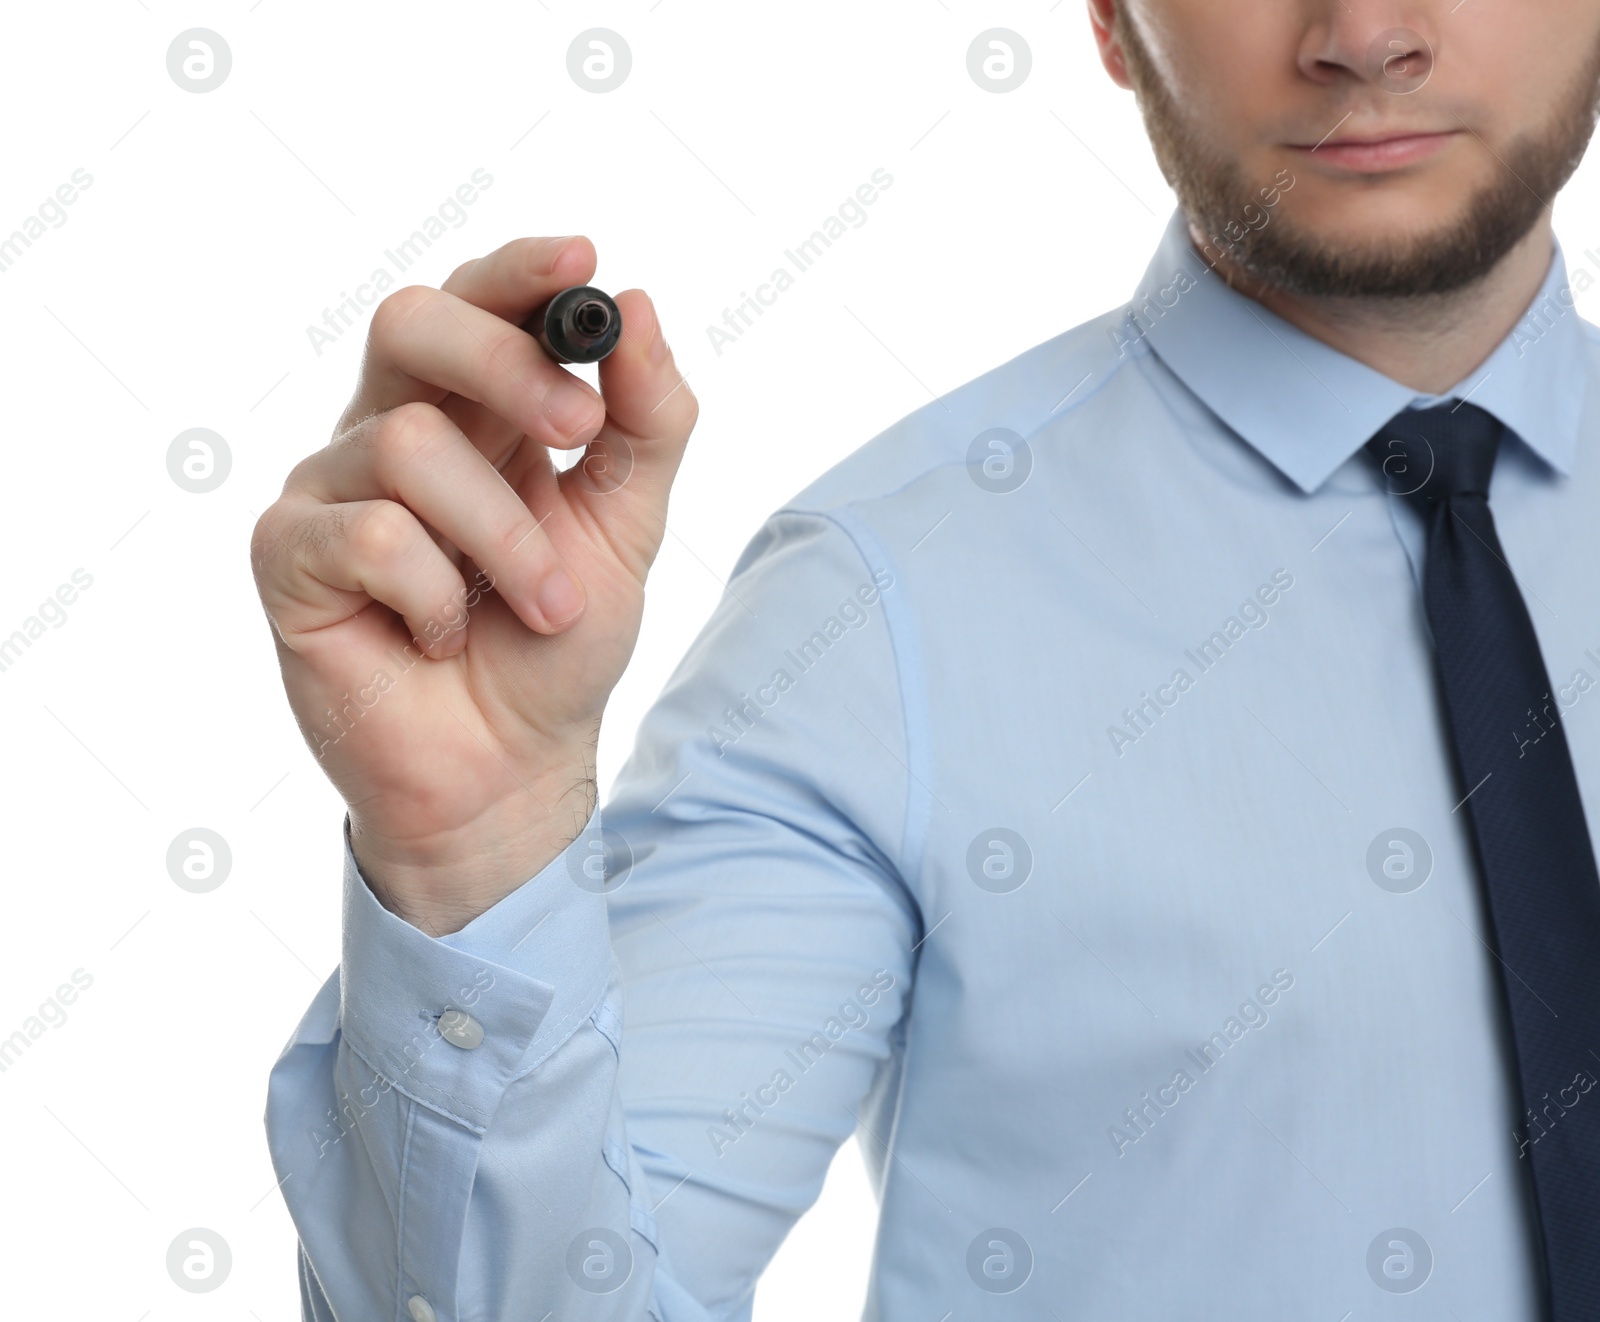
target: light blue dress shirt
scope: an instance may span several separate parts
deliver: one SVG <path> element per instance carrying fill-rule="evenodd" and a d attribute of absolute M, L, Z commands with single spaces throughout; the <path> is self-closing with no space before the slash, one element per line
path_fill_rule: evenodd
<path fill-rule="evenodd" d="M 1524 1148 L 1600 1077 L 1600 1061 L 1576 1061 L 1538 1120 L 1521 1112 L 1486 919 L 1438 704 L 1419 589 L 1421 520 L 1381 483 L 1361 445 L 1402 407 L 1435 403 L 1294 329 L 1208 272 L 1175 215 L 1133 303 L 1037 346 L 898 421 L 771 516 L 742 556 L 724 598 L 647 717 L 610 801 L 568 852 L 460 932 L 435 940 L 379 907 L 345 848 L 342 960 L 273 1069 L 267 1115 L 271 1152 L 299 1234 L 305 1316 L 320 1320 L 748 1319 L 757 1278 L 852 1133 L 862 1143 L 882 1210 L 866 1317 L 904 1322 L 981 1319 L 1384 1318 L 1533 1322 L 1537 1274 Z M 1577 317 L 1559 251 L 1528 318 L 1452 396 L 1469 397 L 1516 432 L 1499 457 L 1491 506 L 1538 631 L 1592 822 L 1600 786 L 1600 480 L 1594 459 L 1596 331 Z M 1554 719 L 1534 711 L 1520 741 Z"/>

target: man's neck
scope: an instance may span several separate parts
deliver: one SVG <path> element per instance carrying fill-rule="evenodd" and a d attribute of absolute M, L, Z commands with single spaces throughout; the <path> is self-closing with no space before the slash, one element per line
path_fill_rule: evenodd
<path fill-rule="evenodd" d="M 1447 294 L 1405 299 L 1315 298 L 1293 294 L 1266 284 L 1223 257 L 1213 268 L 1235 290 L 1255 300 L 1302 331 L 1420 393 L 1442 394 L 1462 381 L 1487 358 L 1524 315 L 1546 277 L 1553 252 L 1553 236 L 1547 215 L 1487 276 L 1469 286 Z"/>

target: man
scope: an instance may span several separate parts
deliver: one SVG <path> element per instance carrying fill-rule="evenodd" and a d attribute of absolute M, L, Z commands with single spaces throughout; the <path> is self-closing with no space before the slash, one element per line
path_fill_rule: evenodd
<path fill-rule="evenodd" d="M 308 1318 L 748 1318 L 755 1281 L 850 1133 L 863 1141 L 881 1199 L 870 1318 L 1372 1317 L 1400 1304 L 1415 1318 L 1600 1319 L 1600 899 L 1581 791 L 1600 788 L 1600 538 L 1594 333 L 1579 321 L 1549 212 L 1595 125 L 1600 6 L 1577 0 L 1506 6 L 1444 0 L 1089 0 L 1104 67 L 1136 95 L 1180 208 L 1130 305 L 1048 341 L 901 420 L 771 516 L 742 557 L 723 601 L 649 715 L 602 818 L 593 813 L 593 742 L 607 695 L 629 657 L 673 474 L 697 413 L 641 291 L 621 296 L 626 332 L 593 394 L 515 327 L 543 299 L 596 269 L 586 240 L 519 241 L 379 307 L 360 384 L 331 444 L 295 468 L 252 547 L 293 710 L 348 805 L 343 958 L 272 1073 L 268 1135 L 298 1232 Z M 585 462 L 556 476 L 546 449 L 587 445 Z"/>

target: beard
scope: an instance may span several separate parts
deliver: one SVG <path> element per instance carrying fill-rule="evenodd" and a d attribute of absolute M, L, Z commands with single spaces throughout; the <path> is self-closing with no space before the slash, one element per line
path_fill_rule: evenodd
<path fill-rule="evenodd" d="M 1269 285 L 1305 297 L 1404 299 L 1451 293 L 1482 279 L 1526 236 L 1581 162 L 1600 115 L 1600 49 L 1598 45 L 1585 69 L 1563 96 L 1551 123 L 1517 137 L 1501 154 L 1505 168 L 1469 197 L 1459 217 L 1430 232 L 1403 235 L 1375 245 L 1344 244 L 1296 224 L 1280 211 L 1269 223 L 1226 246 L 1230 261 Z M 1238 162 L 1219 153 L 1162 81 L 1148 47 L 1119 2 L 1115 26 L 1155 156 L 1187 219 L 1208 235 L 1227 233 L 1256 202 L 1259 188 L 1270 180 L 1248 180 Z"/>

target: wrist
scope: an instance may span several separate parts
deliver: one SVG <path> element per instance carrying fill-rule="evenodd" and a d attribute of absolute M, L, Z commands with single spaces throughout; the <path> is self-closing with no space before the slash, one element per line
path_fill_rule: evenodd
<path fill-rule="evenodd" d="M 595 808 L 596 790 L 592 764 L 576 773 L 535 783 L 498 802 L 469 822 L 424 836 L 400 838 L 373 827 L 354 807 L 350 811 L 350 840 L 356 862 L 374 895 L 386 909 L 434 937 L 456 932 L 539 873 L 582 833 Z"/>

